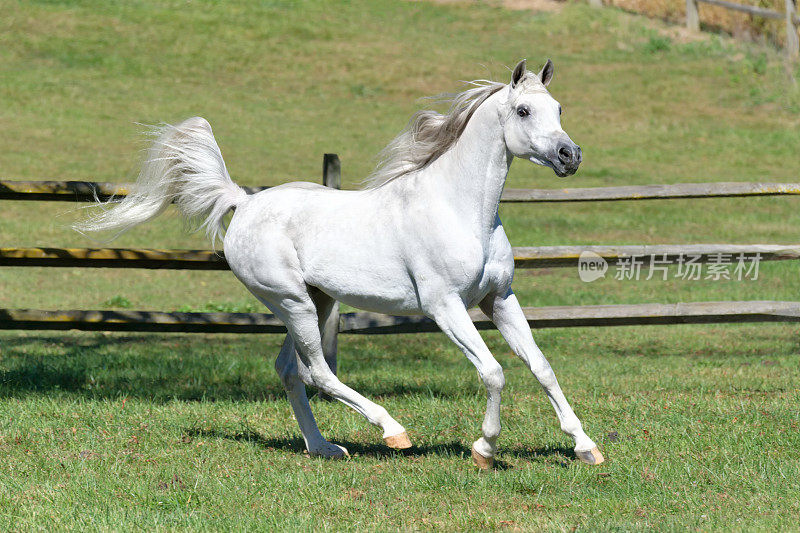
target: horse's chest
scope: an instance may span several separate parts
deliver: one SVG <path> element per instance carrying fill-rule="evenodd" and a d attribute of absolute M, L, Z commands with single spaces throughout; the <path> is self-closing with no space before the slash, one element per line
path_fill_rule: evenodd
<path fill-rule="evenodd" d="M 496 259 L 488 261 L 485 265 L 484 270 L 478 285 L 494 289 L 506 285 L 510 285 L 513 277 L 513 258 L 505 258 L 501 259 Z"/>
<path fill-rule="evenodd" d="M 479 275 L 476 275 L 465 292 L 465 299 L 470 307 L 478 304 L 487 294 L 495 292 L 504 292 L 510 286 L 513 275 L 513 262 L 509 265 L 507 261 L 497 260 L 490 260 L 484 263 Z"/>
<path fill-rule="evenodd" d="M 447 270 L 450 285 L 470 307 L 478 304 L 487 294 L 494 292 L 503 292 L 510 287 L 513 276 L 513 257 L 510 251 L 499 250 L 490 248 L 488 252 L 477 248 L 471 252 L 456 259 L 454 257 Z"/>
<path fill-rule="evenodd" d="M 509 286 L 513 277 L 514 262 L 511 248 L 501 228 L 493 231 L 488 239 L 476 238 L 472 235 L 468 235 L 463 238 L 455 238 L 441 245 L 428 256 L 436 258 L 431 263 L 434 278 L 441 277 L 450 288 L 461 295 L 465 301 L 474 304 L 490 292 L 501 291 Z"/>

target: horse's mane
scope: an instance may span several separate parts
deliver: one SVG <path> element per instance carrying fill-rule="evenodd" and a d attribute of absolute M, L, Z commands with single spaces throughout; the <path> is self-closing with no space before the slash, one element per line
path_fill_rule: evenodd
<path fill-rule="evenodd" d="M 445 114 L 430 110 L 419 111 L 413 115 L 407 127 L 379 153 L 379 163 L 374 171 L 364 180 L 365 188 L 376 188 L 407 174 L 422 169 L 434 161 L 449 149 L 460 137 L 473 114 L 484 101 L 506 85 L 502 83 L 485 80 L 468 81 L 469 88 L 460 93 L 440 95 L 436 100 L 450 103 L 449 111 Z"/>

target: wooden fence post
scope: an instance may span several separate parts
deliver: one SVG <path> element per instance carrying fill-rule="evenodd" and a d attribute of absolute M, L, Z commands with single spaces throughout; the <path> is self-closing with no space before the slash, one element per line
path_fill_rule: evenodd
<path fill-rule="evenodd" d="M 698 0 L 686 0 L 686 14 L 687 28 L 691 31 L 700 31 L 700 25 L 698 7 Z"/>
<path fill-rule="evenodd" d="M 339 322 L 340 322 L 339 303 L 335 302 L 331 312 L 323 327 L 323 351 L 327 364 L 335 375 L 337 372 L 337 357 Z M 325 153 L 323 161 L 323 185 L 337 189 L 341 189 L 341 165 L 340 160 L 337 154 L 331 154 Z M 320 393 L 319 397 L 327 401 L 333 401 L 327 394 Z"/>
<path fill-rule="evenodd" d="M 797 6 L 795 0 L 785 0 L 786 12 L 786 29 L 787 33 L 786 42 L 786 50 L 789 57 L 794 59 L 800 56 L 800 39 L 798 39 L 797 24 Z"/>
<path fill-rule="evenodd" d="M 323 184 L 328 187 L 339 189 L 341 188 L 341 165 L 340 160 L 337 154 L 329 154 L 324 154 L 323 167 Z"/>

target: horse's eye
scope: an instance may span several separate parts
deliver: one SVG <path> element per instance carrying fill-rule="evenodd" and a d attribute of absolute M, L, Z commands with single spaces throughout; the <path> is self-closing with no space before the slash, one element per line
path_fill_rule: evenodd
<path fill-rule="evenodd" d="M 562 108 L 559 104 L 559 114 L 561 117 L 562 112 Z"/>
<path fill-rule="evenodd" d="M 517 114 L 521 117 L 525 117 L 530 115 L 530 109 L 525 106 L 520 106 L 517 110 Z"/>

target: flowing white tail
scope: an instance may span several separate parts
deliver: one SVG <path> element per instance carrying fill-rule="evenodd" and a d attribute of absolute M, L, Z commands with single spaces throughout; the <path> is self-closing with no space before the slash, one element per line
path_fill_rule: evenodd
<path fill-rule="evenodd" d="M 200 117 L 193 117 L 175 126 L 167 125 L 157 129 L 158 137 L 150 148 L 138 178 L 129 194 L 122 201 L 111 200 L 101 206 L 114 205 L 84 222 L 73 225 L 74 229 L 82 233 L 113 231 L 112 240 L 124 232 L 159 215 L 173 200 L 185 218 L 196 222 L 197 229 L 204 228 L 214 244 L 223 229 L 223 218 L 228 211 L 247 199 L 247 194 L 231 180 L 221 153 L 208 122 Z"/>

